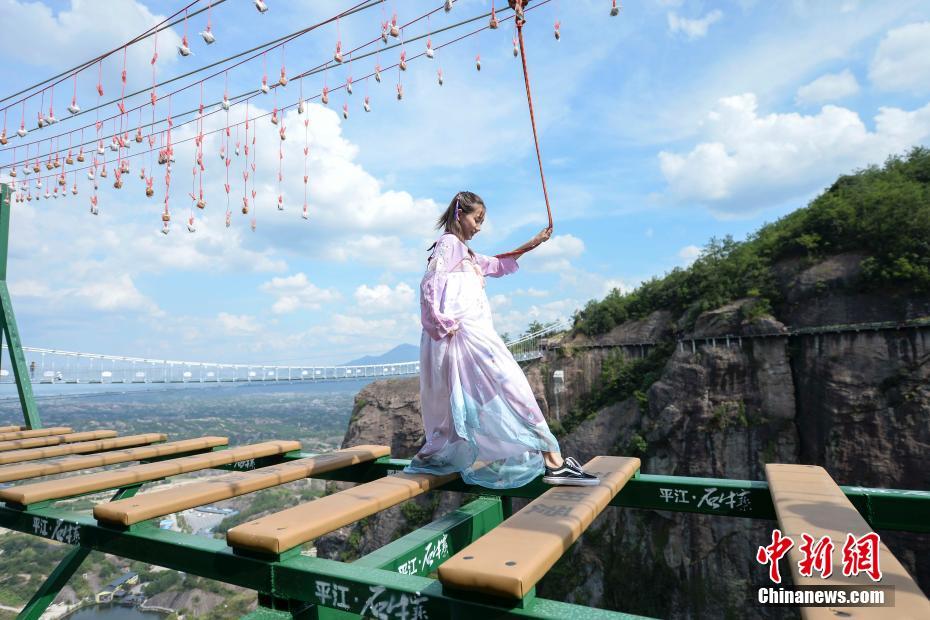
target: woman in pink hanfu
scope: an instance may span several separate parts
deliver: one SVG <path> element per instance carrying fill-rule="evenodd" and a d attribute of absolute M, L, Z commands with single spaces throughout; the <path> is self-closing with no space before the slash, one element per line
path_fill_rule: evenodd
<path fill-rule="evenodd" d="M 404 471 L 410 473 L 446 474 L 459 471 L 465 482 L 491 488 L 521 487 L 543 474 L 545 483 L 568 485 L 595 485 L 599 479 L 585 472 L 573 458 L 561 458 L 558 442 L 550 431 L 523 372 L 495 330 L 485 287 L 485 276 L 498 277 L 517 271 L 516 258 L 547 240 L 551 234 L 549 227 L 518 249 L 498 258 L 475 254 L 465 243 L 481 230 L 486 210 L 482 199 L 469 191 L 458 193 L 436 225 L 446 231 L 434 245 L 421 286 L 420 396 L 426 442 Z"/>

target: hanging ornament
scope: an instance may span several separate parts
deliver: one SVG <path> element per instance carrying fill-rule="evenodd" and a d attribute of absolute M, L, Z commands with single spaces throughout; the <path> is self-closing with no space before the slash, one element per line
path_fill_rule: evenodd
<path fill-rule="evenodd" d="M 267 75 L 265 75 L 262 79 L 261 89 L 262 93 L 267 94 L 269 93 L 270 89 L 267 80 Z"/>
<path fill-rule="evenodd" d="M 268 9 L 268 8 L 266 4 L 263 0 L 254 0 L 254 4 L 257 10 L 261 13 L 265 13 Z"/>
<path fill-rule="evenodd" d="M 298 114 L 301 115 L 305 112 L 305 106 L 304 101 L 301 97 L 301 100 L 298 102 L 297 111 Z"/>
<path fill-rule="evenodd" d="M 323 89 L 322 93 L 321 100 L 324 105 L 328 104 L 329 100 L 328 92 L 328 87 L 324 86 Z"/>
<path fill-rule="evenodd" d="M 513 55 L 515 58 L 519 56 L 519 49 L 518 42 L 516 37 L 514 37 L 513 40 Z"/>
<path fill-rule="evenodd" d="M 139 178 L 144 181 L 146 179 L 145 170 L 144 168 L 140 168 Z"/>
<path fill-rule="evenodd" d="M 222 108 L 227 111 L 230 109 L 230 102 L 226 93 L 224 93 L 224 96 L 221 105 Z"/>
<path fill-rule="evenodd" d="M 389 33 L 391 36 L 396 38 L 400 35 L 400 31 L 397 25 L 397 16 L 395 12 L 392 17 Z"/>
<path fill-rule="evenodd" d="M 388 39 L 388 22 L 384 21 L 386 22 L 382 22 L 381 38 L 384 44 L 386 44 Z"/>
<path fill-rule="evenodd" d="M 189 45 L 186 35 L 183 35 L 181 44 L 178 47 L 178 51 L 181 56 L 184 57 L 191 55 L 191 51 Z"/>
<path fill-rule="evenodd" d="M 343 108 L 343 117 L 346 121 L 349 117 L 348 105 L 344 103 Z"/>
<path fill-rule="evenodd" d="M 279 194 L 278 196 L 277 203 L 277 207 L 279 211 L 283 211 L 284 209 L 283 199 L 283 195 Z"/>
<path fill-rule="evenodd" d="M 90 209 L 90 213 L 95 216 L 99 214 L 98 203 L 98 199 L 96 195 L 90 197 L 91 206 Z"/>
<path fill-rule="evenodd" d="M 402 84 L 398 83 L 397 86 L 397 100 L 402 100 L 403 96 L 403 89 Z"/>
<path fill-rule="evenodd" d="M 74 161 L 70 149 L 65 159 L 65 164 L 68 165 L 73 165 Z"/>
<path fill-rule="evenodd" d="M 560 40 L 560 22 L 556 19 L 554 26 L 554 37 L 557 41 Z"/>
<path fill-rule="evenodd" d="M 353 93 L 353 83 L 352 78 L 350 75 L 348 78 L 347 76 L 346 87 L 346 91 L 348 95 L 352 95 Z"/>
<path fill-rule="evenodd" d="M 82 163 L 85 161 L 85 157 L 83 153 L 83 147 L 80 147 L 80 149 L 76 159 L 77 162 Z"/>
<path fill-rule="evenodd" d="M 481 65 L 480 54 L 478 54 L 475 59 L 476 65 L 476 69 L 477 71 L 481 71 Z"/>
<path fill-rule="evenodd" d="M 215 38 L 208 25 L 206 30 L 199 33 L 205 42 L 209 45 L 215 42 Z"/>
<path fill-rule="evenodd" d="M 402 51 L 400 56 L 399 69 L 402 71 L 406 71 L 407 67 L 406 59 L 406 55 L 405 51 Z"/>
<path fill-rule="evenodd" d="M 77 195 L 78 193 L 78 188 L 76 182 L 72 185 L 72 187 L 71 191 L 73 195 Z"/>
<path fill-rule="evenodd" d="M 363 107 L 366 113 L 371 111 L 370 101 L 368 96 L 366 96 L 363 103 Z"/>
<path fill-rule="evenodd" d="M 381 83 L 382 79 L 381 78 L 380 65 L 376 63 L 374 75 L 375 79 L 378 83 Z"/>
<path fill-rule="evenodd" d="M 444 11 L 448 13 L 452 10 L 452 6 L 453 4 L 452 0 L 445 0 L 444 5 Z"/>
<path fill-rule="evenodd" d="M 491 14 L 489 24 L 489 29 L 496 30 L 499 26 L 499 22 L 493 5 L 492 4 Z"/>
<path fill-rule="evenodd" d="M 278 83 L 283 87 L 287 85 L 288 81 L 288 79 L 286 76 L 286 70 L 284 66 L 282 66 L 280 71 L 280 75 Z"/>
<path fill-rule="evenodd" d="M 121 174 L 122 176 L 121 170 L 117 169 L 114 172 L 114 178 L 115 178 L 113 186 L 117 189 L 122 189 L 122 181 Z"/>
<path fill-rule="evenodd" d="M 334 54 L 334 61 L 338 63 L 343 63 L 343 56 L 341 50 L 341 41 L 337 41 L 336 48 Z"/>
<path fill-rule="evenodd" d="M 270 121 L 273 125 L 277 125 L 278 123 L 277 110 L 276 106 L 273 110 L 270 120 Z"/>
<path fill-rule="evenodd" d="M 618 16 L 621 6 L 619 5 L 617 0 L 612 0 L 612 5 L 610 11 L 610 16 Z"/>
<path fill-rule="evenodd" d="M 283 123 L 279 130 L 279 136 L 281 141 L 283 141 L 286 139 L 286 135 L 285 131 L 286 129 Z"/>
<path fill-rule="evenodd" d="M 227 210 L 226 212 L 225 221 L 225 225 L 228 229 L 231 225 L 231 211 Z"/>
<path fill-rule="evenodd" d="M 153 188 L 154 177 L 150 177 L 146 179 L 146 186 L 145 193 L 146 197 L 152 197 L 154 194 L 154 186 Z"/>
<path fill-rule="evenodd" d="M 305 203 L 302 210 L 302 212 L 301 217 L 306 220 L 310 219 L 309 218 L 308 211 L 308 207 Z"/>
<path fill-rule="evenodd" d="M 73 99 L 71 103 L 67 108 L 70 114 L 75 114 L 79 113 L 81 109 L 78 104 L 77 105 L 76 99 Z"/>
<path fill-rule="evenodd" d="M 193 215 L 190 215 L 188 219 L 187 226 L 187 230 L 191 233 L 197 232 L 196 231 L 195 220 Z"/>
<path fill-rule="evenodd" d="M 442 69 L 440 67 L 437 72 L 437 77 L 438 83 L 441 87 L 442 86 L 444 81 Z"/>
<path fill-rule="evenodd" d="M 434 51 L 432 47 L 431 41 L 432 40 L 428 38 L 426 45 L 426 55 L 428 58 L 433 59 L 434 57 Z"/>
<path fill-rule="evenodd" d="M 27 136 L 27 131 L 24 126 L 21 126 L 17 131 L 17 135 L 22 138 L 23 137 Z"/>

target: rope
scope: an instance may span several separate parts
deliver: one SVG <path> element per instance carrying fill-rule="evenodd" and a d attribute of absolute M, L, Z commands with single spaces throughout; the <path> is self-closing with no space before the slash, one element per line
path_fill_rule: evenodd
<path fill-rule="evenodd" d="M 548 220 L 548 228 L 553 228 L 553 220 L 542 163 L 537 130 L 536 126 L 527 65 L 527 60 L 522 29 L 525 22 L 523 15 L 523 0 L 515 0 L 515 11 L 516 15 L 515 19 L 518 35 L 519 46 L 520 50 L 529 111 L 542 187 L 547 210 Z"/>

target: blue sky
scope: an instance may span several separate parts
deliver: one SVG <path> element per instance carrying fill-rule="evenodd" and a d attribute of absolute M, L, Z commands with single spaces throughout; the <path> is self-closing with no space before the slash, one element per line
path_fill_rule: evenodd
<path fill-rule="evenodd" d="M 476 191 L 488 204 L 488 222 L 471 247 L 487 255 L 511 249 L 534 235 L 546 222 L 519 63 L 512 55 L 512 24 L 506 21 L 498 31 L 487 31 L 409 63 L 402 102 L 395 99 L 398 70 L 385 71 L 382 84 L 359 79 L 374 68 L 371 57 L 303 80 L 304 98 L 355 79 L 353 96 L 334 89 L 328 106 L 309 103 L 309 220 L 303 220 L 303 118 L 291 108 L 283 117 L 287 138 L 282 144 L 268 118 L 257 120 L 255 232 L 241 213 L 243 159 L 234 157 L 230 166 L 232 226 L 224 227 L 226 202 L 219 136 L 209 135 L 204 142 L 206 210 L 195 213 L 197 232 L 188 234 L 193 144 L 179 144 L 171 191 L 172 231 L 160 235 L 164 167 L 155 172 L 156 197 L 147 199 L 137 170 L 149 157 L 135 157 L 123 190 L 112 189 L 112 174 L 99 188 L 99 216 L 89 214 L 90 180 L 78 175 L 79 196 L 14 205 L 9 280 L 24 344 L 42 347 L 187 360 L 247 363 L 337 363 L 419 340 L 418 289 L 435 218 L 458 189 Z M 629 0 L 618 17 L 609 17 L 610 0 L 552 1 L 528 13 L 526 36 L 534 100 L 555 220 L 554 239 L 522 259 L 519 273 L 487 284 L 499 332 L 520 333 L 530 321 L 568 317 L 588 300 L 689 263 L 709 237 L 730 234 L 738 238 L 803 205 L 840 175 L 930 141 L 930 6 L 926 2 Z M 0 41 L 0 75 L 8 94 L 128 40 L 164 17 L 167 4 L 134 0 L 42 2 L 0 1 L 0 15 L 15 26 Z M 229 0 L 211 11 L 215 45 L 204 45 L 205 14 L 190 19 L 187 27 L 193 55 L 182 59 L 175 51 L 184 27 L 159 34 L 158 80 L 166 79 L 334 15 L 349 3 L 267 0 L 269 11 L 261 16 L 247 0 Z M 331 25 L 288 43 L 283 59 L 289 76 L 330 59 L 338 36 L 346 50 L 379 35 L 381 20 L 395 12 L 402 23 L 442 3 L 394 0 Z M 65 132 L 88 121 L 64 118 L 74 85 L 70 80 L 55 89 L 56 114 L 63 122 L 10 141 L 6 148 Z M 128 91 L 151 85 L 151 38 L 126 52 Z M 293 80 L 286 87 L 250 100 L 250 116 L 297 102 L 300 85 Z M 258 88 L 264 71 L 261 58 L 228 72 L 230 95 Z M 459 0 L 451 13 L 431 16 L 431 31 L 490 9 L 489 1 Z M 78 102 L 85 110 L 96 103 L 96 70 L 77 77 Z M 101 66 L 106 99 L 119 92 L 120 53 Z M 172 97 L 173 110 L 198 106 L 199 86 Z M 276 210 L 278 145 L 283 144 L 283 213 Z M 222 75 L 203 84 L 206 103 L 223 98 Z M 283 60 L 279 48 L 265 57 L 270 82 L 276 80 Z M 7 113 L 7 134 L 18 129 L 21 108 Z M 39 103 L 28 101 L 27 127 L 34 127 Z M 377 56 L 383 67 L 397 62 L 398 49 Z M 223 127 L 222 113 L 204 120 L 205 130 Z M 426 23 L 405 28 L 405 39 L 426 32 Z M 421 40 L 405 46 L 409 57 L 424 51 Z M 193 136 L 189 126 L 175 129 L 175 141 Z M 4 178 L 13 152 L 0 149 Z M 243 105 L 232 106 L 230 123 L 241 120 Z M 561 41 L 553 37 L 554 21 L 561 23 Z M 156 113 L 162 119 L 167 101 L 160 98 Z M 361 109 L 367 93 L 373 111 Z M 439 33 L 433 46 L 451 38 Z"/>

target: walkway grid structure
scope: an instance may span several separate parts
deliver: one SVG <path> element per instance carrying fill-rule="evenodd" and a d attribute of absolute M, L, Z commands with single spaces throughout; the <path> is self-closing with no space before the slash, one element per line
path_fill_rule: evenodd
<path fill-rule="evenodd" d="M 36 620 L 52 602 L 92 549 L 255 590 L 259 606 L 247 619 L 370 617 L 403 620 L 455 618 L 632 618 L 638 616 L 538 598 L 535 585 L 604 509 L 666 510 L 773 521 L 788 535 L 869 534 L 875 529 L 930 533 L 930 491 L 838 486 L 819 466 L 767 464 L 765 481 L 700 478 L 642 474 L 638 457 L 597 456 L 585 465 L 601 479 L 593 487 L 548 487 L 538 480 L 521 488 L 493 490 L 465 485 L 458 476 L 407 475 L 401 471 L 410 461 L 391 457 L 387 446 L 356 446 L 325 454 L 303 453 L 299 441 L 281 440 L 229 447 L 227 438 L 211 436 L 174 441 L 159 433 L 119 437 L 114 430 L 78 432 L 68 427 L 43 428 L 32 394 L 30 372 L 20 341 L 6 282 L 10 189 L 0 186 L 0 319 L 22 408 L 25 425 L 0 428 L 0 526 L 73 546 L 18 616 Z M 431 490 L 476 494 L 478 499 L 351 563 L 301 555 L 301 549 L 323 535 Z M 158 529 L 163 516 L 305 478 L 352 482 L 357 486 L 235 526 L 223 540 Z M 894 586 L 894 607 L 856 608 L 856 617 L 930 618 L 930 603 L 891 552 L 881 544 L 882 584 Z M 189 484 L 137 494 L 143 486 L 178 475 L 208 469 L 219 471 Z M 92 514 L 69 509 L 61 500 L 113 493 L 96 503 Z M 865 576 L 846 578 L 837 572 L 819 585 L 875 585 Z M 796 569 L 796 546 L 791 554 L 793 583 L 806 583 Z M 523 353 L 539 349 L 537 334 L 529 336 Z M 512 511 L 513 497 L 531 500 L 521 511 Z M 818 617 L 825 607 L 801 608 L 805 617 Z M 111 464 L 129 464 L 118 469 L 103 469 Z"/>

